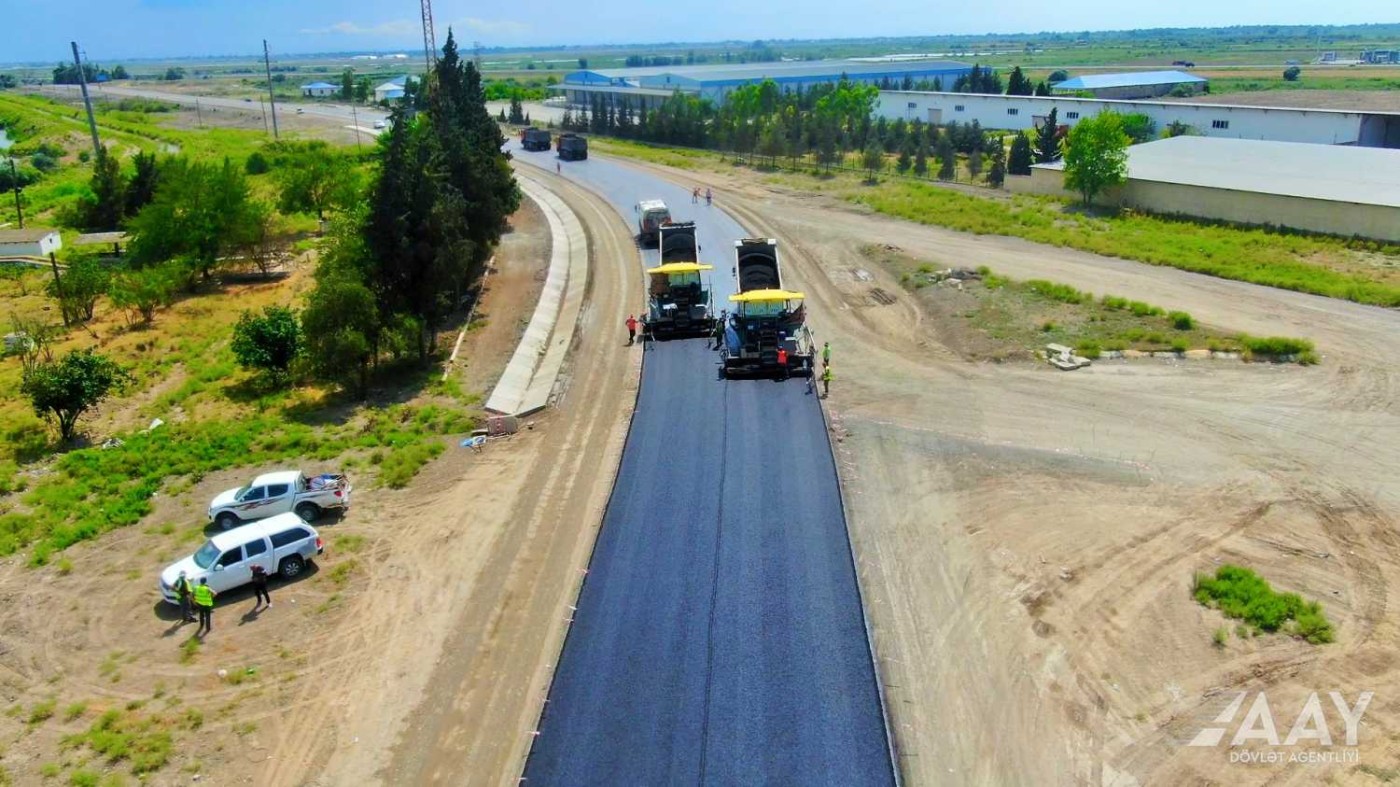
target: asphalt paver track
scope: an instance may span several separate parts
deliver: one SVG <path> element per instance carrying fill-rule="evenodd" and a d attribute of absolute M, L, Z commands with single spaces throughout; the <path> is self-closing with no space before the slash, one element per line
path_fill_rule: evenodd
<path fill-rule="evenodd" d="M 804 379 L 722 381 L 717 356 L 703 339 L 656 343 L 645 359 L 640 395 L 617 479 L 525 772 L 527 785 L 679 784 L 892 784 L 894 776 L 827 431 L 816 399 Z M 704 261 L 714 263 L 718 306 L 732 290 L 732 244 L 743 230 L 719 209 L 691 203 L 685 190 L 631 168 L 598 159 L 565 165 L 567 175 L 603 193 L 626 218 L 637 200 L 660 196 L 678 218 L 697 220 Z M 553 169 L 552 157 L 515 150 L 516 157 Z"/>

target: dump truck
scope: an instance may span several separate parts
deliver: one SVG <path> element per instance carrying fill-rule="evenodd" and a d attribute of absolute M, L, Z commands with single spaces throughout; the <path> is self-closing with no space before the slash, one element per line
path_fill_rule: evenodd
<path fill-rule="evenodd" d="M 699 263 L 699 247 L 694 222 L 662 224 L 658 230 L 661 265 L 647 270 L 649 301 L 646 322 L 648 331 L 658 339 L 713 335 L 715 326 L 711 289 L 704 280 L 704 273 L 713 270 L 713 266 Z"/>
<path fill-rule="evenodd" d="M 556 144 L 558 158 L 568 161 L 579 161 L 588 159 L 588 148 L 586 138 L 572 132 L 560 134 Z"/>
<path fill-rule="evenodd" d="M 782 285 L 776 240 L 764 238 L 744 238 L 735 242 L 736 262 L 734 276 L 739 292 L 766 289 L 780 289 Z"/>
<path fill-rule="evenodd" d="M 523 148 L 528 151 L 548 151 L 551 147 L 551 134 L 547 130 L 530 127 L 520 131 L 520 139 Z"/>
<path fill-rule="evenodd" d="M 636 205 L 638 228 L 637 241 L 643 248 L 659 244 L 659 230 L 662 226 L 671 222 L 670 210 L 662 200 L 643 200 Z"/>
<path fill-rule="evenodd" d="M 808 375 L 812 374 L 815 344 L 805 322 L 804 293 L 783 289 L 776 240 L 747 238 L 736 241 L 735 275 L 739 292 L 729 298 L 734 308 L 725 322 L 722 346 L 723 367 L 726 377 L 753 375 Z M 784 353 L 786 357 L 786 367 L 779 362 Z"/>

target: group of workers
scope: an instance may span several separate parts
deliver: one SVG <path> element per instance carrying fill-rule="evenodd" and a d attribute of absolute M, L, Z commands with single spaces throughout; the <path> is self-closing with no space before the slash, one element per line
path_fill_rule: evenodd
<path fill-rule="evenodd" d="M 713 194 L 710 188 L 706 187 L 703 193 L 705 203 L 708 207 L 712 205 Z M 692 204 L 698 204 L 701 197 L 701 190 L 699 186 L 697 186 L 692 189 Z"/>
<path fill-rule="evenodd" d="M 206 635 L 212 631 L 212 614 L 217 594 L 207 583 L 207 578 L 201 577 L 197 584 L 192 582 L 185 571 L 181 571 L 174 585 L 174 589 L 180 603 L 182 623 L 196 622 L 195 612 L 199 625 L 194 636 Z M 265 602 L 269 610 L 272 604 L 268 588 L 269 575 L 263 566 L 255 564 L 252 568 L 252 583 L 257 597 L 253 612 L 257 612 Z"/>

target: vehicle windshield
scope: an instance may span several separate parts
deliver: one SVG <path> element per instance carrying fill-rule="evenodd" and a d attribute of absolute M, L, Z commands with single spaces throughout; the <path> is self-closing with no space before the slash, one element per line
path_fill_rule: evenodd
<path fill-rule="evenodd" d="M 220 554 L 219 549 L 211 541 L 207 541 L 193 556 L 193 560 L 198 567 L 202 569 L 207 569 L 211 567 L 218 558 Z"/>
<path fill-rule="evenodd" d="M 236 492 L 234 498 L 237 501 L 241 501 L 248 492 L 250 491 L 251 487 L 245 486 L 246 487 L 239 488 Z"/>

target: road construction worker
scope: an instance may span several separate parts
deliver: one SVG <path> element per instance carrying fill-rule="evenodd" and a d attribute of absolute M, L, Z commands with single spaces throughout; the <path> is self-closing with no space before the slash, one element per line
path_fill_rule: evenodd
<path fill-rule="evenodd" d="M 712 205 L 712 193 L 711 189 L 707 187 L 705 191 L 705 202 L 707 206 Z"/>
<path fill-rule="evenodd" d="M 692 189 L 692 204 L 698 204 L 700 195 L 700 188 L 697 186 Z"/>
<path fill-rule="evenodd" d="M 727 310 L 722 312 L 720 317 L 716 322 L 714 332 L 714 350 L 718 350 L 722 348 L 724 343 L 727 317 Z"/>
<path fill-rule="evenodd" d="M 788 378 L 788 353 L 786 349 L 780 346 L 777 351 L 777 357 L 779 378 L 785 380 Z"/>
<path fill-rule="evenodd" d="M 629 315 L 625 322 L 629 337 L 628 344 L 630 346 L 634 344 L 636 339 L 636 334 L 638 326 L 638 322 L 635 317 L 635 315 Z"/>
<path fill-rule="evenodd" d="M 182 620 L 183 623 L 196 622 L 192 607 L 193 603 L 193 587 L 185 571 L 181 571 L 174 585 L 174 590 L 179 600 Z"/>
<path fill-rule="evenodd" d="M 823 385 L 823 398 L 827 398 L 829 395 L 829 386 L 833 376 L 831 366 L 828 364 L 824 366 L 821 378 Z"/>
<path fill-rule="evenodd" d="M 831 354 L 830 342 L 825 342 L 823 347 L 822 354 L 823 366 L 830 366 Z"/>
<path fill-rule="evenodd" d="M 256 596 L 255 611 L 265 600 L 268 609 L 272 604 L 268 590 L 268 575 L 266 569 L 261 565 L 254 564 L 251 569 L 252 581 Z"/>
<path fill-rule="evenodd" d="M 199 626 L 195 634 L 212 632 L 212 611 L 216 594 L 207 584 L 207 578 L 201 578 L 198 585 L 193 587 L 193 600 L 199 616 Z"/>

